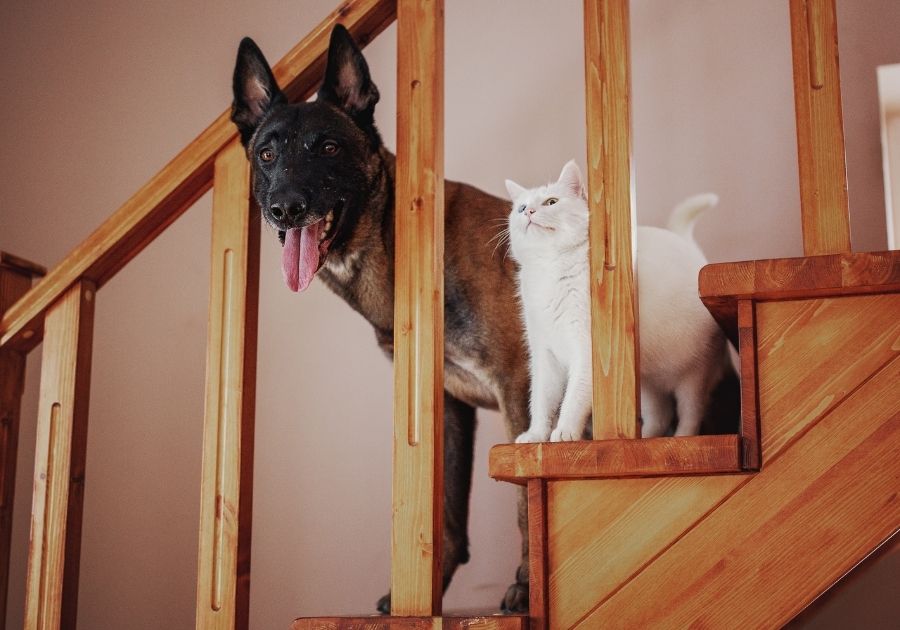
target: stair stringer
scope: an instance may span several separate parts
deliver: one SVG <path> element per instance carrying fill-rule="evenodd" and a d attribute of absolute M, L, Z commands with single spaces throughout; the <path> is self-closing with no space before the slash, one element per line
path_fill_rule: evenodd
<path fill-rule="evenodd" d="M 892 533 L 900 523 L 896 492 L 900 485 L 900 390 L 900 294 L 885 294 L 756 303 L 758 377 L 763 466 L 758 474 L 744 475 L 547 482 L 547 610 L 550 627 L 683 627 L 696 623 L 705 627 L 775 627 L 790 619 Z"/>

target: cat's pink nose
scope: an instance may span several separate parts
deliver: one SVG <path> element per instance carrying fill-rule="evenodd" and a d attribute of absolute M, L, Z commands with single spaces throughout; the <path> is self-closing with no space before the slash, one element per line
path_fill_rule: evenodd
<path fill-rule="evenodd" d="M 536 210 L 535 208 L 528 208 L 527 212 L 528 212 L 529 215 L 535 214 Z"/>

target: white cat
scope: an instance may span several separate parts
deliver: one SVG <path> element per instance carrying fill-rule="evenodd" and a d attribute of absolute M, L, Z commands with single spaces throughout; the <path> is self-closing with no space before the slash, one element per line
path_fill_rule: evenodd
<path fill-rule="evenodd" d="M 564 166 L 557 182 L 529 190 L 507 179 L 506 186 L 514 205 L 508 219 L 511 253 L 519 265 L 519 289 L 529 350 L 532 387 L 530 404 L 531 422 L 529 429 L 517 438 L 517 442 L 580 440 L 591 412 L 592 392 L 588 244 L 588 210 L 581 173 L 573 160 Z M 677 436 L 697 434 L 713 388 L 721 380 L 729 360 L 726 338 L 697 295 L 698 272 L 707 261 L 692 238 L 693 222 L 702 211 L 717 204 L 718 199 L 713 193 L 691 197 L 673 210 L 668 228 L 637 227 L 640 366 L 642 437 L 666 435 L 676 406 L 678 415 Z M 552 419 L 558 415 L 558 423 L 551 433 Z"/>

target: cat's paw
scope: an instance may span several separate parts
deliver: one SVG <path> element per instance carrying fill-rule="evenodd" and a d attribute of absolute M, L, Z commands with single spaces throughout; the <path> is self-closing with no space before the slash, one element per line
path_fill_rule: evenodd
<path fill-rule="evenodd" d="M 529 443 L 546 442 L 550 436 L 549 431 L 540 431 L 542 430 L 529 429 L 529 430 L 519 435 L 515 441 L 520 444 L 525 443 Z"/>
<path fill-rule="evenodd" d="M 582 432 L 573 430 L 573 429 L 566 427 L 558 427 L 550 434 L 550 441 L 553 442 L 575 441 L 581 439 Z"/>

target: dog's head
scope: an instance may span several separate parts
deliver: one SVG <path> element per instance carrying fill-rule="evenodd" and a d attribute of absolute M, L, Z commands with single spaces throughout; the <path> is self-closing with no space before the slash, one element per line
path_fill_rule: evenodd
<path fill-rule="evenodd" d="M 325 78 L 315 102 L 290 104 L 276 83 L 269 65 L 256 44 L 247 37 L 240 43 L 234 75 L 232 119 L 237 126 L 251 163 L 254 196 L 266 221 L 277 230 L 283 245 L 283 270 L 286 283 L 294 291 L 306 289 L 330 252 L 340 250 L 350 237 L 364 205 L 373 176 L 372 157 L 378 152 L 381 141 L 373 120 L 374 109 L 380 95 L 371 80 L 366 62 L 344 26 L 336 26 L 331 35 Z"/>

